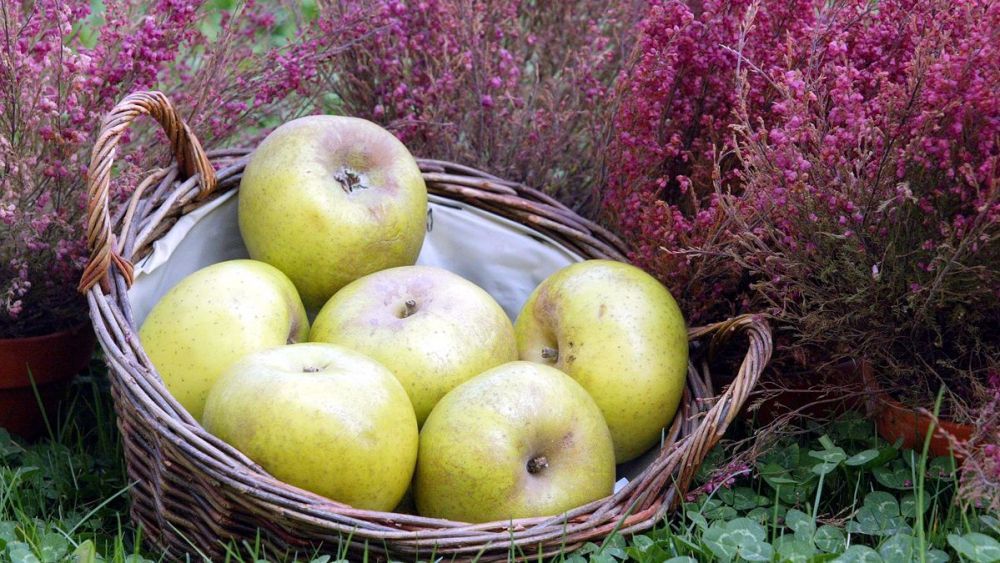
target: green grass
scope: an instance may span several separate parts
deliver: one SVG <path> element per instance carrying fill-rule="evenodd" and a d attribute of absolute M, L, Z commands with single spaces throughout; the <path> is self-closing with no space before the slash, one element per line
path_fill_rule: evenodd
<path fill-rule="evenodd" d="M 71 560 L 85 562 L 99 561 L 137 561 L 142 537 L 132 528 L 127 515 L 128 490 L 122 453 L 103 370 L 98 367 L 78 376 L 61 408 L 59 418 L 49 423 L 50 436 L 30 445 L 25 445 L 0 428 L 0 559 L 19 562 Z"/>
<path fill-rule="evenodd" d="M 954 500 L 958 475 L 950 458 L 928 459 L 925 452 L 900 450 L 877 437 L 871 423 L 860 416 L 848 415 L 830 423 L 810 426 L 805 432 L 783 439 L 758 461 L 751 475 L 726 488 L 692 498 L 667 522 L 646 533 L 626 538 L 616 534 L 559 558 L 565 562 L 666 561 L 1000 561 L 1000 522 L 995 514 L 983 514 Z M 33 562 L 80 561 L 140 562 L 160 559 L 128 519 L 128 485 L 104 368 L 96 365 L 75 380 L 48 437 L 27 446 L 0 429 L 0 561 Z M 263 556 L 257 541 L 226 546 L 226 561 L 259 561 Z M 330 563 L 348 558 L 343 546 L 334 546 L 332 552 L 301 554 L 299 560 Z M 723 451 L 716 450 L 702 469 L 703 476 L 725 461 Z M 750 427 L 735 430 L 737 434 L 753 431 Z"/>

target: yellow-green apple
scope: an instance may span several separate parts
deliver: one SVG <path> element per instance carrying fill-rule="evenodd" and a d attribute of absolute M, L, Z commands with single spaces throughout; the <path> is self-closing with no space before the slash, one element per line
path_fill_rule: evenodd
<path fill-rule="evenodd" d="M 682 313 L 668 290 L 652 276 L 634 266 L 610 260 L 588 260 L 565 267 L 544 280 L 528 298 L 515 323 L 520 359 L 550 364 L 568 374 L 585 388 L 601 408 L 612 435 L 618 464 L 633 459 L 658 442 L 662 429 L 671 421 L 679 404 L 685 385 L 688 361 L 687 333 Z"/>
<path fill-rule="evenodd" d="M 275 346 L 306 340 L 309 329 L 306 312 L 293 284 L 281 271 L 265 263 L 251 260 L 232 260 L 207 266 L 187 276 L 160 298 L 144 321 L 139 331 L 142 346 L 171 394 L 197 419 L 201 417 L 205 399 L 213 383 L 232 364 L 249 353 Z"/>
<path fill-rule="evenodd" d="M 595 402 L 579 384 L 560 371 L 545 365 L 515 361 L 491 369 L 460 385 L 446 395 L 433 410 L 421 430 L 417 468 L 414 480 L 414 494 L 419 514 L 470 523 L 557 514 L 612 494 L 615 478 L 614 450 L 608 428 Z"/>
<path fill-rule="evenodd" d="M 274 265 L 291 277 L 308 309 L 319 309 L 339 288 L 362 276 L 385 268 L 414 264 L 424 239 L 428 194 L 417 163 L 404 145 L 389 132 L 367 120 L 341 116 L 315 115 L 289 121 L 269 134 L 252 154 L 241 179 L 238 208 L 239 228 L 251 257 Z"/>
<path fill-rule="evenodd" d="M 339 344 L 366 354 L 389 368 L 407 391 L 417 416 L 418 424 L 422 424 L 436 403 L 449 391 L 461 383 L 488 369 L 517 359 L 517 348 L 512 323 L 498 303 L 484 290 L 458 275 L 440 268 L 424 266 L 403 266 L 370 274 L 345 286 L 328 301 L 314 320 L 309 341 Z"/>
<path fill-rule="evenodd" d="M 319 343 L 300 343 L 257 352 L 234 364 L 213 386 L 205 406 L 203 424 L 207 430 L 238 449 L 280 480 L 360 509 L 387 511 L 398 505 L 412 478 L 418 447 L 418 432 L 415 416 L 404 389 L 386 368 L 362 354 L 335 345 Z"/>

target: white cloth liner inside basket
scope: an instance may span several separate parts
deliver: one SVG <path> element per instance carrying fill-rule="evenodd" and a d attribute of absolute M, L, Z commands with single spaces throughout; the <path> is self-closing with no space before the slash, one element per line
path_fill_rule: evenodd
<path fill-rule="evenodd" d="M 430 201 L 429 228 L 417 263 L 444 268 L 462 276 L 483 288 L 494 297 L 513 321 L 532 290 L 550 274 L 583 258 L 550 238 L 520 224 L 462 203 L 432 195 Z M 135 265 L 135 281 L 128 294 L 134 321 L 138 327 L 160 297 L 187 275 L 208 265 L 226 260 L 249 257 L 238 230 L 237 212 L 238 192 L 232 191 L 195 210 L 182 216 L 165 236 L 153 243 L 153 252 Z M 623 478 L 616 483 L 616 492 L 628 482 Z"/>
<path fill-rule="evenodd" d="M 429 227 L 417 263 L 446 269 L 462 276 L 483 288 L 495 298 L 513 320 L 531 291 L 550 274 L 582 258 L 551 239 L 517 223 L 463 204 L 431 195 Z M 236 192 L 232 191 L 181 217 L 166 235 L 153 243 L 153 252 L 136 265 L 135 283 L 128 293 L 136 325 L 140 325 L 156 301 L 185 276 L 207 265 L 226 260 L 249 257 L 238 230 Z"/>

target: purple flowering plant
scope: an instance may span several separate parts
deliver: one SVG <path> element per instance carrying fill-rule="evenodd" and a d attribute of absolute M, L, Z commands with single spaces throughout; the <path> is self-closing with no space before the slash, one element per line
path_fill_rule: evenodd
<path fill-rule="evenodd" d="M 739 94 L 735 86 L 736 57 L 728 50 L 738 42 L 751 1 L 708 0 L 688 3 L 675 0 L 654 0 L 641 24 L 640 34 L 631 62 L 618 80 L 618 108 L 615 114 L 602 200 L 604 212 L 633 246 L 632 260 L 661 279 L 681 300 L 690 322 L 700 322 L 715 317 L 726 317 L 738 312 L 730 277 L 739 277 L 738 269 L 724 265 L 721 272 L 709 271 L 708 264 L 690 259 L 677 251 L 714 239 L 720 219 L 716 175 L 728 185 L 737 179 L 734 170 L 738 165 L 733 149 L 734 112 Z M 793 2 L 769 1 L 757 9 L 755 22 L 744 39 L 744 55 L 767 69 L 781 64 L 784 41 L 794 42 L 803 37 L 812 19 L 812 0 L 797 0 Z M 772 96 L 766 78 L 754 75 L 748 78 L 754 119 L 766 119 Z"/>
<path fill-rule="evenodd" d="M 249 0 L 233 10 L 220 9 L 200 0 L 104 0 L 94 12 L 90 2 L 59 0 L 4 0 L 0 5 L 0 338 L 31 336 L 67 328 L 85 321 L 86 307 L 75 288 L 87 256 L 84 226 L 86 172 L 93 140 L 104 114 L 129 92 L 153 88 L 165 91 L 205 145 L 248 140 L 262 126 L 311 106 L 311 85 L 322 72 L 322 64 L 337 47 L 325 37 L 338 29 L 328 20 L 288 37 L 275 37 L 275 28 L 298 17 L 295 2 L 259 3 Z M 145 168 L 169 157 L 156 148 L 164 146 L 153 125 L 141 124 L 129 133 L 130 143 L 120 150 L 112 196 L 120 203 Z"/>
<path fill-rule="evenodd" d="M 767 311 L 778 324 L 779 364 L 814 364 L 854 358 L 871 360 L 885 388 L 905 389 L 910 398 L 932 398 L 943 384 L 949 390 L 951 412 L 970 421 L 988 396 L 986 372 L 1000 361 L 1000 185 L 1000 101 L 995 93 L 1000 80 L 1000 6 L 981 0 L 798 1 L 699 2 L 655 1 L 644 22 L 634 65 L 624 74 L 603 204 L 622 232 L 636 244 L 633 259 L 668 283 L 694 322 L 742 312 Z"/>
<path fill-rule="evenodd" d="M 613 85 L 635 38 L 635 26 L 643 12 L 644 1 L 605 2 L 592 0 L 537 2 L 525 0 L 486 0 L 479 3 L 449 0 L 361 0 L 350 2 L 319 1 L 323 15 L 356 22 L 349 36 L 358 40 L 337 57 L 326 87 L 336 98 L 336 111 L 373 120 L 392 130 L 416 156 L 451 160 L 550 191 L 571 205 L 582 208 L 594 199 L 609 119 L 614 106 Z"/>
<path fill-rule="evenodd" d="M 970 439 L 964 443 L 953 441 L 953 448 L 965 456 L 961 469 L 959 480 L 959 492 L 961 497 L 969 501 L 976 507 L 994 512 L 1000 511 L 1000 370 L 995 370 L 990 373 L 989 384 L 989 396 L 986 403 L 979 410 L 979 415 L 974 425 L 974 430 Z"/>

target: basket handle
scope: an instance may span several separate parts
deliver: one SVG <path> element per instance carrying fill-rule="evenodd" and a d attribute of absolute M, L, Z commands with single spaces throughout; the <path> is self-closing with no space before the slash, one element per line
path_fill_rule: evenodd
<path fill-rule="evenodd" d="M 217 185 L 215 172 L 202 146 L 192 131 L 182 120 L 165 95 L 158 91 L 140 91 L 128 95 L 115 106 L 104 119 L 93 149 L 87 179 L 88 204 L 87 211 L 87 234 L 90 257 L 82 275 L 78 288 L 83 294 L 99 283 L 105 293 L 109 288 L 109 275 L 112 262 L 122 273 L 129 287 L 133 280 L 133 265 L 120 255 L 115 246 L 115 236 L 112 230 L 109 208 L 109 192 L 111 171 L 118 145 L 123 134 L 136 118 L 142 115 L 149 115 L 157 120 L 170 140 L 172 154 L 177 161 L 182 179 L 201 175 L 199 199 L 211 194 Z"/>
<path fill-rule="evenodd" d="M 716 403 L 704 415 L 704 421 L 690 437 L 692 454 L 683 464 L 675 480 L 679 491 L 686 491 L 693 480 L 704 458 L 722 437 L 724 432 L 737 416 L 741 407 L 745 404 L 771 358 L 773 349 L 771 329 L 764 316 L 759 314 L 745 314 L 728 320 L 688 330 L 688 336 L 691 341 L 711 335 L 710 350 L 738 333 L 744 333 L 748 338 L 748 349 L 738 369 L 737 375 Z M 682 495 L 677 495 L 672 503 L 680 502 Z"/>

